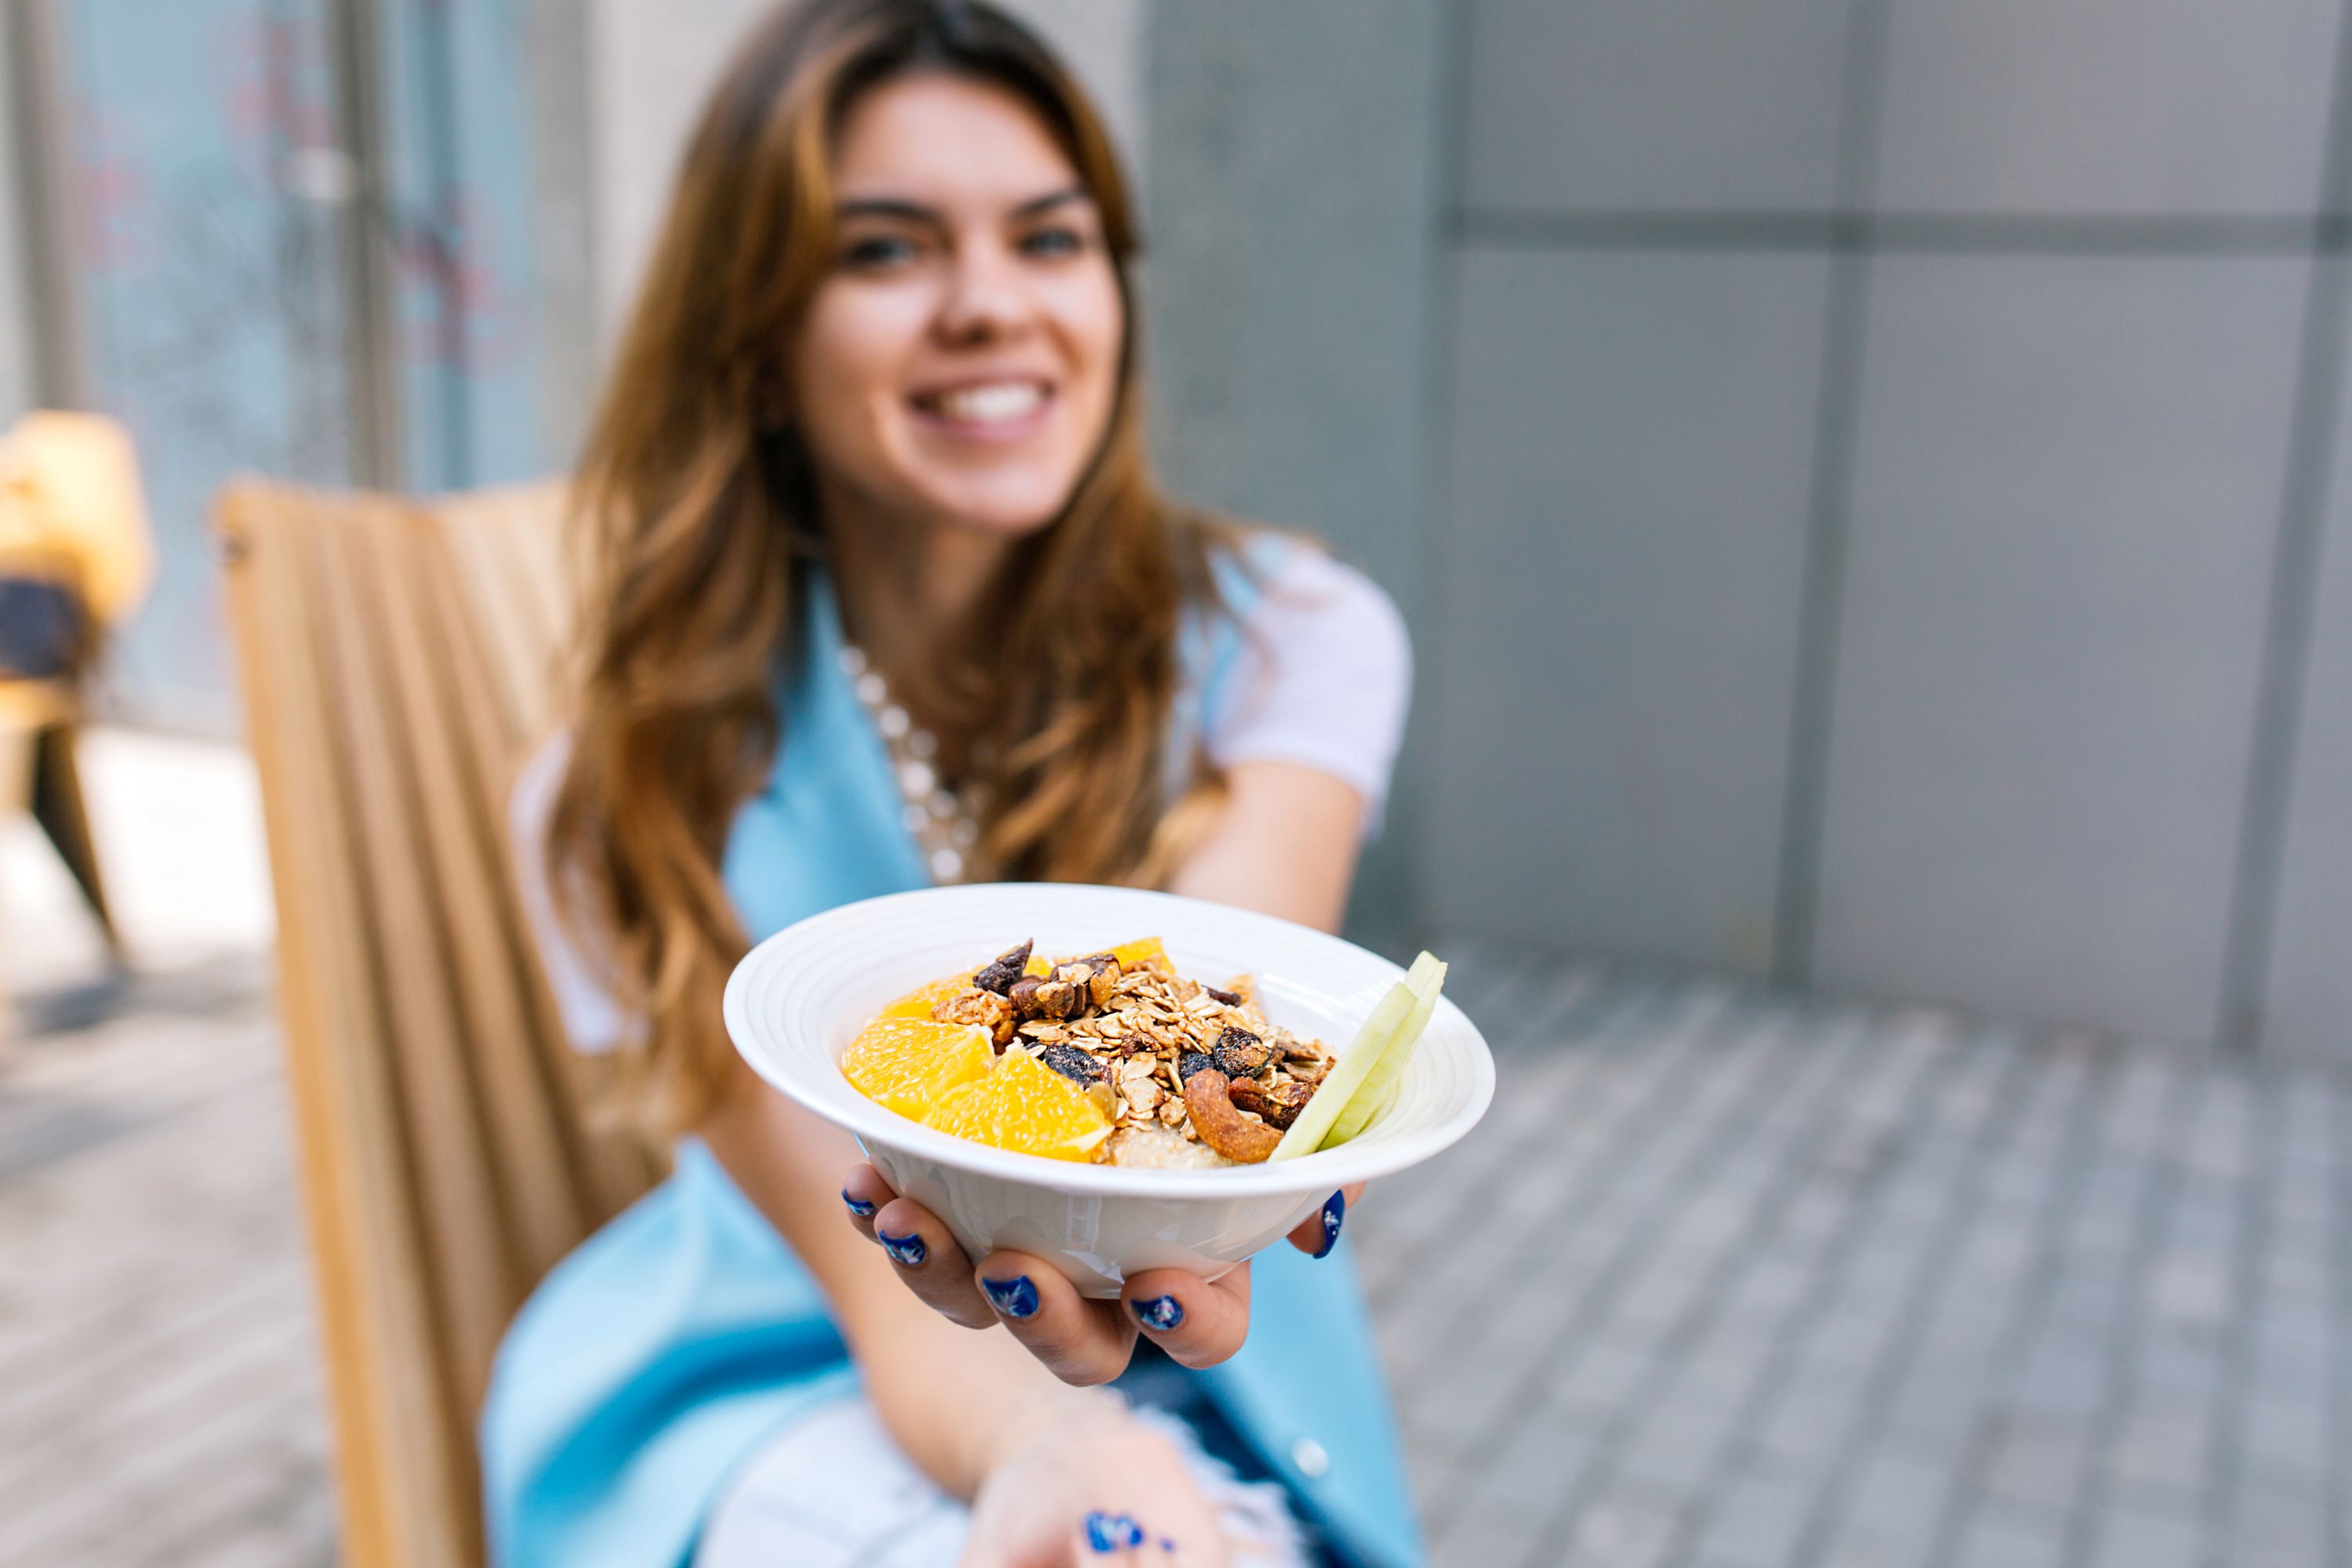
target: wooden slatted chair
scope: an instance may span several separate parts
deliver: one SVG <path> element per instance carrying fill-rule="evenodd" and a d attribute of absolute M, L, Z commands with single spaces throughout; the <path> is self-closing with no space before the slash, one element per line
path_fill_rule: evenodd
<path fill-rule="evenodd" d="M 278 910 L 280 1006 L 331 1395 L 345 1559 L 354 1568 L 409 1568 L 483 1562 L 473 1426 L 498 1340 L 513 1311 L 546 1269 L 657 1176 L 654 1159 L 622 1136 L 593 1131 L 583 1119 L 582 1089 L 514 891 L 504 804 L 512 775 L 550 721 L 552 679 L 568 617 L 557 487 L 493 492 L 436 504 L 242 481 L 225 491 L 216 508 L 250 738 L 262 788 Z"/>

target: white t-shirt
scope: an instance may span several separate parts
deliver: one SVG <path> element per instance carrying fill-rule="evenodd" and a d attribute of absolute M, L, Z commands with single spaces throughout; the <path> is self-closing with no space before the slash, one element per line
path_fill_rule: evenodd
<path fill-rule="evenodd" d="M 1404 625 L 1391 601 L 1370 579 L 1309 546 L 1281 552 L 1242 618 L 1237 653 L 1203 693 L 1199 732 L 1203 752 L 1221 769 L 1249 762 L 1277 761 L 1310 767 L 1349 785 L 1362 801 L 1361 829 L 1368 837 L 1380 824 L 1410 698 L 1412 661 Z M 524 907 L 543 959 L 549 982 L 575 1047 L 587 1051 L 608 1050 L 624 1037 L 625 1022 L 590 966 L 562 932 L 549 891 L 544 856 L 545 828 L 569 754 L 568 739 L 559 736 L 540 751 L 520 775 L 509 803 Z"/>

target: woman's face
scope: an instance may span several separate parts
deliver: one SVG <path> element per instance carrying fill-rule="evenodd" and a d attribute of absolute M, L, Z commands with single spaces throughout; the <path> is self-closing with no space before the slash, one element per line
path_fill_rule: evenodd
<path fill-rule="evenodd" d="M 815 292 L 789 363 L 793 411 L 827 497 L 901 518 L 1017 535 L 1059 516 L 1106 435 L 1118 378 L 1125 310 L 1096 206 L 1069 160 L 1024 102 L 1000 88 L 944 74 L 914 74 L 866 92 L 846 114 L 835 152 L 837 232 L 833 269 Z"/>

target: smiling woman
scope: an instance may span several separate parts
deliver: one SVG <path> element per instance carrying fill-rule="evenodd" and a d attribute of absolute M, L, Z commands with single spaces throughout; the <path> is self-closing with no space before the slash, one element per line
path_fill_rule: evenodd
<path fill-rule="evenodd" d="M 991 5 L 950 0 L 822 0 L 780 12 L 734 60 L 698 129 L 583 459 L 577 497 L 593 573 L 571 721 L 517 791 L 523 879 L 575 1044 L 610 1057 L 619 1110 L 681 1142 L 676 1176 L 551 1275 L 509 1333 L 482 1426 L 493 1546 L 511 1563 L 655 1565 L 850 1561 L 1004 1564 L 1118 1560 L 1148 1543 L 1153 1562 L 1404 1564 L 1419 1555 L 1378 1366 L 1339 1229 L 1354 1192 L 1334 1193 L 1292 1240 L 1213 1282 L 1171 1268 L 1132 1276 L 1119 1301 L 1087 1300 L 1049 1263 L 1019 1252 L 969 1258 L 936 1216 L 892 1192 L 846 1137 L 760 1083 L 730 1051 L 719 1023 L 722 983 L 749 943 L 822 909 L 940 879 L 1042 879 L 1149 884 L 1331 926 L 1386 784 L 1410 679 L 1402 626 L 1379 590 L 1305 542 L 1184 512 L 1156 493 L 1143 464 L 1128 199 L 1093 109 L 1037 40 Z"/>

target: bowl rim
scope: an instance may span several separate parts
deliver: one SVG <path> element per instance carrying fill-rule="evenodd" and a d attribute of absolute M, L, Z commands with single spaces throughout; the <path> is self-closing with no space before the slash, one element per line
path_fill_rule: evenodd
<path fill-rule="evenodd" d="M 871 1145 L 879 1144 L 971 1173 L 1080 1195 L 1217 1199 L 1291 1196 L 1387 1176 L 1432 1158 L 1466 1134 L 1489 1109 L 1496 1087 L 1492 1054 L 1478 1028 L 1448 996 L 1441 996 L 1426 1037 L 1452 1040 L 1470 1080 L 1469 1092 L 1453 1112 L 1408 1136 L 1369 1142 L 1360 1140 L 1292 1160 L 1202 1171 L 1170 1171 L 1066 1162 L 986 1146 L 928 1128 L 851 1090 L 836 1101 L 814 1091 L 793 1068 L 803 1060 L 758 1047 L 758 1024 L 750 1013 L 751 978 L 783 960 L 780 957 L 834 923 L 919 903 L 975 901 L 1017 890 L 1024 898 L 1084 897 L 1129 903 L 1139 910 L 1181 908 L 1191 917 L 1278 930 L 1288 939 L 1323 945 L 1374 964 L 1391 982 L 1405 973 L 1396 963 L 1338 936 L 1268 914 L 1170 893 L 1090 884 L 1015 882 L 927 888 L 845 903 L 807 917 L 758 942 L 729 975 L 722 1000 L 723 1023 L 737 1051 L 761 1079 L 793 1102 Z"/>

